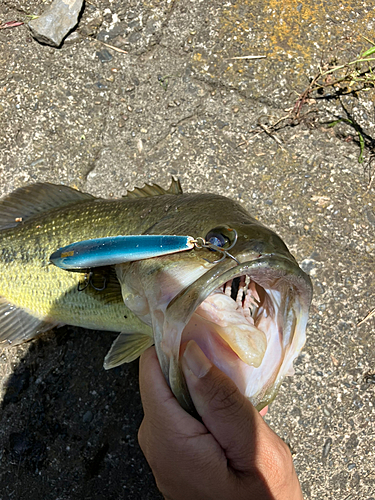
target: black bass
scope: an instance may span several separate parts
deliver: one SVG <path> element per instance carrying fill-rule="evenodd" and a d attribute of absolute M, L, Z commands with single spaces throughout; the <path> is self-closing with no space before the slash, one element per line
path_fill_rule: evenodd
<path fill-rule="evenodd" d="M 0 341 L 14 345 L 33 338 L 52 327 L 67 324 L 88 328 L 120 332 L 103 362 L 106 369 L 134 360 L 146 349 L 155 343 L 162 370 L 174 394 L 182 406 L 189 411 L 194 410 L 180 366 L 180 355 L 189 339 L 194 339 L 213 363 L 233 379 L 241 391 L 259 410 L 273 400 L 285 376 L 293 374 L 293 362 L 305 344 L 305 333 L 312 293 L 311 279 L 303 272 L 280 238 L 248 214 L 241 205 L 225 197 L 212 194 L 183 194 L 178 181 L 174 181 L 167 191 L 153 184 L 133 191 L 121 199 L 98 199 L 65 186 L 37 184 L 21 188 L 0 201 Z M 197 241 L 213 242 L 222 252 L 198 245 L 189 251 L 97 268 L 90 273 L 61 270 L 50 263 L 50 256 L 58 249 L 79 241 L 122 235 L 189 235 Z"/>

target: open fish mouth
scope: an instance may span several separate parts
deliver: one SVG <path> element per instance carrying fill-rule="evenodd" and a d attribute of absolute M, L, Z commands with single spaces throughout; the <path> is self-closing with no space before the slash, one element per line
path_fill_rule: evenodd
<path fill-rule="evenodd" d="M 213 292 L 199 305 L 190 321 L 183 331 L 182 342 L 195 334 L 194 330 L 198 328 L 200 332 L 207 330 L 213 335 L 217 334 L 243 362 L 251 366 L 259 367 L 265 354 L 267 346 L 266 334 L 257 326 L 263 314 L 266 319 L 274 312 L 274 307 L 264 289 L 247 275 L 242 275 L 226 282 L 218 289 Z M 210 351 L 206 346 L 205 350 Z"/>
<path fill-rule="evenodd" d="M 194 339 L 209 359 L 232 379 L 244 395 L 259 409 L 270 403 L 275 396 L 284 376 L 293 374 L 293 362 L 305 344 L 305 332 L 312 292 L 310 278 L 292 261 L 282 256 L 273 255 L 246 262 L 221 272 L 217 268 L 209 271 L 175 297 L 166 310 L 163 327 L 164 333 L 160 349 L 169 360 L 168 378 L 172 389 L 182 406 L 190 410 L 192 404 L 186 388 L 179 361 L 188 341 Z M 224 266 L 232 265 L 227 261 Z"/>

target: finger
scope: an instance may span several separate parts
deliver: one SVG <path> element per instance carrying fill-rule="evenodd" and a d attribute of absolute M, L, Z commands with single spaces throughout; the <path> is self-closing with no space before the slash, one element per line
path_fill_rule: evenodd
<path fill-rule="evenodd" d="M 259 414 L 263 417 L 267 414 L 268 410 L 268 405 L 265 407 L 261 410 L 260 410 Z"/>
<path fill-rule="evenodd" d="M 140 390 L 145 413 L 148 409 L 148 405 L 154 406 L 157 402 L 167 402 L 173 398 L 173 394 L 168 386 L 162 373 L 154 345 L 145 351 L 140 357 L 139 378 Z M 151 382 L 157 389 L 157 391 L 151 390 Z"/>
<path fill-rule="evenodd" d="M 222 447 L 231 466 L 237 471 L 248 471 L 251 466 L 260 441 L 266 439 L 268 435 L 272 433 L 272 439 L 276 437 L 253 406 L 240 392 L 232 380 L 228 377 L 209 361 L 194 341 L 190 341 L 187 345 L 182 361 L 182 365 L 189 391 L 195 406 L 205 425 Z"/>
<path fill-rule="evenodd" d="M 220 448 L 204 426 L 181 408 L 166 382 L 160 367 L 155 348 L 151 347 L 142 355 L 140 362 L 140 390 L 145 415 L 138 432 L 138 442 L 154 474 L 159 489 L 164 492 L 171 491 L 179 492 L 185 474 L 196 464 L 198 455 L 209 456 L 209 451 L 210 440 Z M 176 499 L 182 497 L 177 495 Z"/>
<path fill-rule="evenodd" d="M 153 427 L 153 432 L 158 432 L 163 436 L 167 429 L 172 438 L 173 431 L 174 432 L 186 429 L 187 433 L 195 432 L 199 434 L 208 432 L 203 425 L 183 410 L 180 406 L 170 389 L 162 373 L 155 349 L 154 347 L 150 347 L 142 355 L 140 359 L 140 368 L 139 379 L 141 396 L 145 417 L 149 421 L 148 425 Z"/>

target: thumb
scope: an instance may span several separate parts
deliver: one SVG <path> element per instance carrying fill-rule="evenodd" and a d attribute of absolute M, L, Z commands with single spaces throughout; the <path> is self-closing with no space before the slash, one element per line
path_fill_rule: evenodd
<path fill-rule="evenodd" d="M 254 466 L 254 458 L 260 443 L 269 433 L 273 433 L 253 406 L 241 393 L 233 381 L 214 365 L 210 361 L 194 341 L 190 341 L 187 345 L 182 358 L 182 367 L 191 397 L 198 412 L 207 428 L 221 446 L 231 467 L 236 470 L 246 472 Z"/>

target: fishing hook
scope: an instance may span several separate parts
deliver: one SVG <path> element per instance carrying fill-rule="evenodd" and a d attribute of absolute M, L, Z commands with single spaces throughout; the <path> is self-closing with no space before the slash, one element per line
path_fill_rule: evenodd
<path fill-rule="evenodd" d="M 100 288 L 95 286 L 93 283 L 92 279 L 94 274 L 93 271 L 89 271 L 91 272 L 85 274 L 84 277 L 83 287 L 81 286 L 82 284 L 80 281 L 78 284 L 77 289 L 79 292 L 83 291 L 90 285 L 94 290 L 99 291 L 103 291 L 106 287 L 107 283 L 107 279 L 105 276 L 103 282 L 103 286 Z"/>
<path fill-rule="evenodd" d="M 237 264 L 241 264 L 232 254 L 227 251 L 230 250 L 234 247 L 236 243 L 238 238 L 238 234 L 235 229 L 231 229 L 234 233 L 234 239 L 230 246 L 225 249 L 206 241 L 203 237 L 197 237 L 193 242 L 196 249 L 200 249 L 204 248 L 221 253 L 222 254 L 221 258 L 214 261 L 211 261 L 205 258 L 203 259 L 211 264 L 216 264 L 221 262 L 227 257 L 232 258 Z"/>

